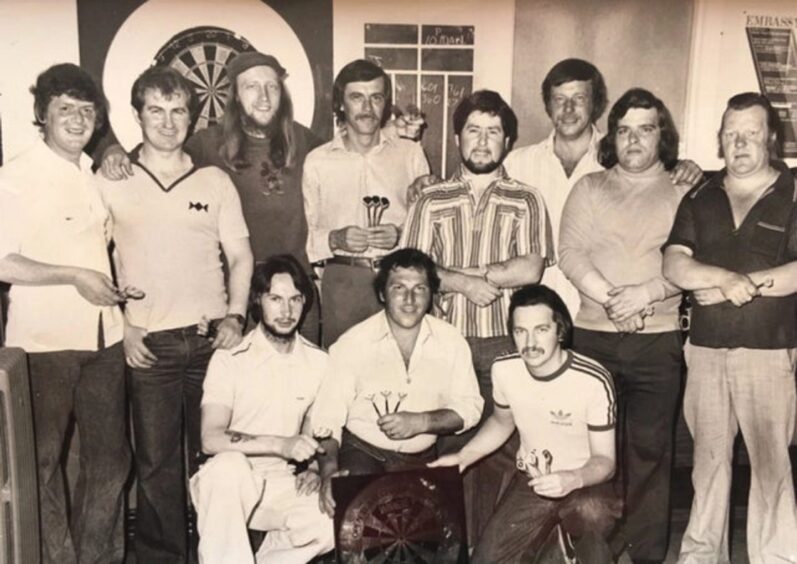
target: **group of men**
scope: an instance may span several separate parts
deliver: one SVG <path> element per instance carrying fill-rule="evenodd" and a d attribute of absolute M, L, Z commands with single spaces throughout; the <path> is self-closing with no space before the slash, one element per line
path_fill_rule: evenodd
<path fill-rule="evenodd" d="M 728 562 L 728 509 L 733 441 L 741 428 L 753 470 L 747 538 L 751 562 L 797 561 L 797 522 L 788 446 L 794 426 L 797 331 L 797 236 L 795 179 L 777 158 L 777 115 L 764 96 L 746 92 L 730 99 L 718 135 L 726 168 L 698 186 L 703 171 L 678 157 L 678 132 L 664 103 L 646 89 L 630 89 L 611 107 L 605 136 L 594 126 L 608 104 L 601 73 L 587 61 L 569 58 L 553 66 L 542 85 L 542 98 L 554 129 L 544 142 L 516 150 L 518 118 L 498 93 L 482 89 L 462 99 L 451 120 L 462 162 L 450 179 L 435 180 L 408 123 L 388 126 L 393 110 L 391 80 L 378 65 L 360 59 L 345 66 L 335 79 L 331 101 L 339 132 L 325 145 L 293 120 L 285 70 L 272 55 L 246 51 L 228 64 L 232 93 L 221 124 L 188 136 L 197 99 L 189 82 L 173 69 L 152 66 L 134 82 L 130 99 L 143 141 L 131 154 L 112 148 L 95 178 L 83 149 L 108 118 L 104 97 L 91 78 L 74 64 L 55 65 L 41 74 L 32 90 L 42 141 L 0 170 L 0 280 L 11 283 L 7 344 L 28 351 L 35 426 L 44 562 L 115 562 L 124 559 L 122 497 L 131 462 L 126 429 L 125 362 L 129 368 L 129 399 L 137 485 L 136 554 L 139 562 L 186 562 L 189 557 L 186 476 L 198 521 L 199 559 L 204 562 L 305 562 L 334 548 L 332 480 L 337 476 L 455 465 L 465 474 L 466 508 L 474 562 L 514 562 L 532 558 L 553 532 L 561 529 L 581 562 L 607 563 L 625 548 L 634 562 L 662 562 L 667 551 L 673 431 L 684 367 L 679 312 L 683 290 L 692 300 L 684 413 L 695 442 L 693 506 L 679 562 Z M 80 432 L 80 476 L 68 501 L 60 465 L 72 419 Z M 253 547 L 246 529 L 268 531 L 264 541 Z M 322 265 L 320 300 L 311 264 Z"/>

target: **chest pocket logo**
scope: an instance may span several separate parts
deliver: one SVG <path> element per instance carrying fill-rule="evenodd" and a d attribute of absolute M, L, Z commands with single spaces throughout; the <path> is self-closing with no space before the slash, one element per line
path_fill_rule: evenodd
<path fill-rule="evenodd" d="M 203 204 L 200 202 L 189 202 L 189 207 L 188 205 L 189 210 L 195 209 L 196 211 L 200 211 L 204 210 L 206 212 L 210 211 L 209 210 L 209 204 Z"/>

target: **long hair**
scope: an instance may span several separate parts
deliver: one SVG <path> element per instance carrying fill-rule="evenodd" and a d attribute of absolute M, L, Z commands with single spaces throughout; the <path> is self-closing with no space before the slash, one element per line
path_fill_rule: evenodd
<path fill-rule="evenodd" d="M 293 167 L 296 163 L 296 143 L 294 137 L 293 106 L 290 94 L 282 77 L 279 77 L 281 92 L 280 105 L 267 128 L 267 135 L 270 142 L 269 159 L 271 167 L 276 170 Z M 237 79 L 232 81 L 229 100 L 221 120 L 222 142 L 219 149 L 219 153 L 225 165 L 232 171 L 238 171 L 253 165 L 246 160 L 245 154 L 249 140 L 243 129 L 243 125 L 246 119 L 238 98 Z"/>
<path fill-rule="evenodd" d="M 265 261 L 256 264 L 253 271 L 248 301 L 248 313 L 259 324 L 262 320 L 262 310 L 260 302 L 262 295 L 270 291 L 273 277 L 278 274 L 288 274 L 291 278 L 295 287 L 304 296 L 304 304 L 300 320 L 300 324 L 312 306 L 314 299 L 314 289 L 312 280 L 299 263 L 292 255 L 285 254 L 270 257 Z"/>
<path fill-rule="evenodd" d="M 679 135 L 669 111 L 661 100 L 649 91 L 641 88 L 632 88 L 625 93 L 614 105 L 611 109 L 608 118 L 608 130 L 605 136 L 600 140 L 598 161 L 606 170 L 618 163 L 615 140 L 619 121 L 625 116 L 630 109 L 647 109 L 656 108 L 659 118 L 660 138 L 658 150 L 658 155 L 666 170 L 672 170 L 678 162 L 678 153 Z"/>

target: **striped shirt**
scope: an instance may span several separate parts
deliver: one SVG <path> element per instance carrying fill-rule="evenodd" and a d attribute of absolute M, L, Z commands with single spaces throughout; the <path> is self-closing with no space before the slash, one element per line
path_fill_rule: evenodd
<path fill-rule="evenodd" d="M 510 409 L 522 441 L 517 456 L 532 465 L 537 461 L 539 470 L 547 474 L 545 462 L 548 458 L 549 471 L 570 470 L 582 467 L 590 457 L 589 433 L 614 430 L 616 423 L 616 397 L 611 373 L 591 358 L 567 350 L 567 359 L 557 371 L 545 377 L 535 377 L 528 370 L 522 358 L 517 353 L 498 358 L 492 366 L 493 397 L 496 408 Z"/>
<path fill-rule="evenodd" d="M 413 247 L 430 254 L 436 264 L 444 268 L 482 267 L 533 253 L 544 258 L 546 266 L 555 264 L 552 231 L 543 200 L 536 189 L 511 179 L 500 168 L 500 177 L 486 189 L 477 205 L 469 185 L 458 172 L 449 180 L 428 188 L 409 210 L 399 247 Z M 480 307 L 460 293 L 440 293 L 435 304 L 435 314 L 455 326 L 467 337 L 486 338 L 507 335 L 506 319 L 512 288 L 504 288 L 500 297 L 487 307 Z"/>

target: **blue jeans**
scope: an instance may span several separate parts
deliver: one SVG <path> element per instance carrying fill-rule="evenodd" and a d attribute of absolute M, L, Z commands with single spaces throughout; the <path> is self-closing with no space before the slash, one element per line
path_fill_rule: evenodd
<path fill-rule="evenodd" d="M 138 562 L 182 563 L 188 560 L 186 473 L 183 446 L 184 430 L 187 447 L 188 475 L 192 475 L 198 468 L 198 458 L 201 451 L 200 432 L 200 404 L 205 373 L 213 351 L 209 340 L 196 334 L 196 326 L 153 332 L 146 336 L 145 343 L 158 360 L 151 369 L 131 369 L 130 383 L 137 477 L 137 508 L 135 549 Z"/>
<path fill-rule="evenodd" d="M 122 562 L 124 558 L 123 513 L 123 491 L 130 469 L 130 450 L 126 434 L 124 364 L 122 343 L 95 352 L 85 351 L 63 351 L 28 354 L 37 459 L 43 562 L 61 564 Z M 80 434 L 79 472 L 71 507 L 71 520 L 64 486 L 64 470 L 61 463 L 67 444 L 69 427 L 73 417 Z"/>
<path fill-rule="evenodd" d="M 621 502 L 614 493 L 610 482 L 579 489 L 560 499 L 543 498 L 537 495 L 527 483 L 529 478 L 516 471 L 507 489 L 476 547 L 472 559 L 473 563 L 498 564 L 530 561 L 556 525 L 561 524 L 562 528 L 574 538 L 578 561 L 584 564 L 604 564 L 614 561 L 606 539 L 614 528 L 615 520 L 621 516 Z"/>

